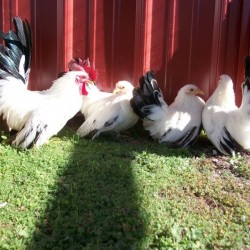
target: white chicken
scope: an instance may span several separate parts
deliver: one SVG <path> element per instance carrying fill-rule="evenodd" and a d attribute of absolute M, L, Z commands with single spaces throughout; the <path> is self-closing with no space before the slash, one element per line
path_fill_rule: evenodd
<path fill-rule="evenodd" d="M 203 92 L 193 84 L 186 85 L 180 89 L 173 103 L 169 107 L 165 102 L 163 98 L 162 92 L 159 87 L 152 71 L 148 71 L 145 75 L 140 78 L 139 82 L 140 86 L 133 91 L 133 97 L 131 101 L 131 105 L 135 113 L 142 119 L 145 130 L 149 131 L 152 138 L 156 139 L 161 143 L 165 143 L 169 146 L 174 147 L 187 147 L 193 144 L 196 140 L 201 130 L 201 116 L 205 103 L 197 94 L 203 94 Z"/>
<path fill-rule="evenodd" d="M 238 108 L 235 103 L 235 96 L 232 79 L 227 75 L 220 75 L 217 87 L 206 103 L 202 116 L 202 121 L 204 129 L 208 137 L 216 148 L 223 154 L 228 155 L 234 154 L 237 151 L 244 149 L 250 149 L 250 55 L 245 60 L 245 80 L 242 85 L 242 101 L 240 107 Z"/>
<path fill-rule="evenodd" d="M 8 54 L 3 54 L 0 59 L 3 66 L 0 76 L 5 79 L 0 80 L 0 113 L 6 120 L 8 125 L 11 129 L 19 131 L 14 140 L 13 144 L 22 148 L 27 148 L 33 146 L 38 147 L 47 142 L 51 137 L 59 132 L 70 118 L 72 118 L 81 108 L 83 95 L 87 95 L 93 88 L 96 89 L 95 85 L 88 75 L 94 75 L 95 69 L 87 64 L 84 71 L 76 71 L 68 72 L 58 79 L 54 81 L 53 85 L 49 89 L 42 91 L 31 91 L 27 89 L 25 82 L 25 77 L 21 74 L 22 68 L 18 67 L 10 67 L 5 63 L 11 53 L 15 55 L 15 49 L 10 53 L 11 47 L 8 50 Z M 22 32 L 27 28 L 20 29 L 21 21 L 13 33 L 18 42 L 22 43 L 20 39 L 27 38 L 28 33 Z M 22 59 L 30 66 L 30 59 L 27 55 L 31 55 L 30 47 L 25 48 L 30 52 L 24 54 L 20 57 L 16 58 L 16 64 L 23 66 Z M 28 22 L 26 25 L 30 28 Z M 21 19 L 17 18 L 13 21 Z M 6 47 L 1 47 L 7 50 Z"/>
<path fill-rule="evenodd" d="M 132 127 L 137 123 L 139 118 L 133 111 L 130 105 L 130 100 L 132 97 L 132 92 L 134 88 L 130 82 L 126 81 L 118 81 L 112 94 L 103 92 L 96 101 L 92 102 L 90 101 L 91 104 L 83 112 L 85 115 L 85 120 L 84 122 L 77 131 L 80 136 L 89 138 L 94 139 L 102 133 L 114 133 L 118 134 L 123 131 L 127 130 Z"/>

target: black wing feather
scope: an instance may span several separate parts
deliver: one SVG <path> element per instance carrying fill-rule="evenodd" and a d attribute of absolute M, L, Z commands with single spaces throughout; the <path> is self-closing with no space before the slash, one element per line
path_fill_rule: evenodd
<path fill-rule="evenodd" d="M 189 130 L 182 136 L 178 139 L 174 141 L 164 141 L 164 138 L 161 142 L 165 143 L 169 146 L 175 148 L 183 147 L 187 147 L 191 146 L 195 142 L 197 138 L 200 133 L 201 129 L 201 127 L 199 128 L 196 126 L 195 126 Z M 172 131 L 171 129 L 164 133 L 163 137 L 165 136 Z"/>
<path fill-rule="evenodd" d="M 234 152 L 243 150 L 243 148 L 231 135 L 225 127 L 224 126 L 222 133 L 222 140 L 220 140 L 220 145 L 223 150 L 228 154 L 232 155 Z"/>

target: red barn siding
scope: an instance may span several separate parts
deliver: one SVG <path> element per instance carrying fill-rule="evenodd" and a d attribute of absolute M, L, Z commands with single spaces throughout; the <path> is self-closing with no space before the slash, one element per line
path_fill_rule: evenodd
<path fill-rule="evenodd" d="M 250 25 L 250 1 L 244 0 L 138 0 L 57 0 L 53 1 L 47 0 L 0 0 L 0 28 L 6 32 L 11 25 L 10 19 L 16 15 L 28 19 L 31 23 L 34 34 L 34 46 L 30 89 L 47 89 L 60 72 L 67 70 L 67 62 L 73 57 L 90 57 L 90 61 L 94 61 L 99 73 L 98 84 L 104 90 L 110 90 L 116 81 L 124 79 L 133 81 L 136 86 L 138 77 L 147 70 L 152 69 L 156 72 L 159 83 L 163 90 L 167 102 L 172 101 L 178 90 L 183 84 L 193 82 L 202 88 L 206 93 L 205 99 L 211 94 L 215 87 L 218 76 L 223 73 L 229 74 L 235 82 L 238 104 L 241 97 L 240 85 L 244 75 L 243 58 L 249 51 Z"/>

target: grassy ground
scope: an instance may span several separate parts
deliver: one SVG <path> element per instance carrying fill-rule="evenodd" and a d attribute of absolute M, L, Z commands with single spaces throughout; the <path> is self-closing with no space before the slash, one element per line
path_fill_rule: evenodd
<path fill-rule="evenodd" d="M 59 135 L 51 139 L 49 144 L 38 150 L 20 150 L 8 145 L 6 137 L 2 135 L 2 141 L 0 145 L 0 249 L 250 249 L 250 155 L 246 153 L 232 157 L 212 156 L 212 147 L 205 138 L 201 138 L 192 149 L 169 149 L 164 146 L 149 140 L 132 130 L 128 136 L 123 136 L 119 139 L 108 136 L 103 136 L 93 141 L 78 138 L 74 133 L 72 127 L 64 129 Z"/>

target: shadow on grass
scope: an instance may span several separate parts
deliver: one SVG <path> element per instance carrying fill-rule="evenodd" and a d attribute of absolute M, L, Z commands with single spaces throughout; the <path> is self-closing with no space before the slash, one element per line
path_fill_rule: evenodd
<path fill-rule="evenodd" d="M 59 175 L 57 186 L 52 196 L 53 200 L 49 201 L 43 217 L 38 223 L 31 242 L 28 248 L 33 249 L 130 249 L 140 248 L 146 237 L 146 226 L 148 222 L 148 218 L 147 211 L 143 211 L 140 207 L 141 201 L 141 196 L 138 190 L 138 183 L 133 173 L 134 170 L 131 163 L 135 158 L 134 152 L 139 153 L 145 151 L 162 155 L 167 154 L 167 155 L 188 157 L 192 156 L 187 149 L 180 150 L 168 149 L 163 145 L 156 144 L 152 146 L 152 141 L 146 139 L 139 134 L 134 130 L 125 140 L 121 140 L 114 138 L 102 136 L 94 141 L 90 141 L 83 139 L 75 140 L 71 157 Z M 72 139 L 72 132 L 67 135 Z"/>
<path fill-rule="evenodd" d="M 82 139 L 74 141 L 75 146 L 72 151 L 72 155 L 64 169 L 59 175 L 58 183 L 52 201 L 49 201 L 44 216 L 37 226 L 33 236 L 33 240 L 29 245 L 28 249 L 115 249 L 113 248 L 122 249 L 135 248 L 140 245 L 140 241 L 144 239 L 145 231 L 146 215 L 140 209 L 140 199 L 130 164 L 131 158 L 130 152 L 126 150 L 122 150 L 123 145 L 105 141 L 89 141 Z"/>

